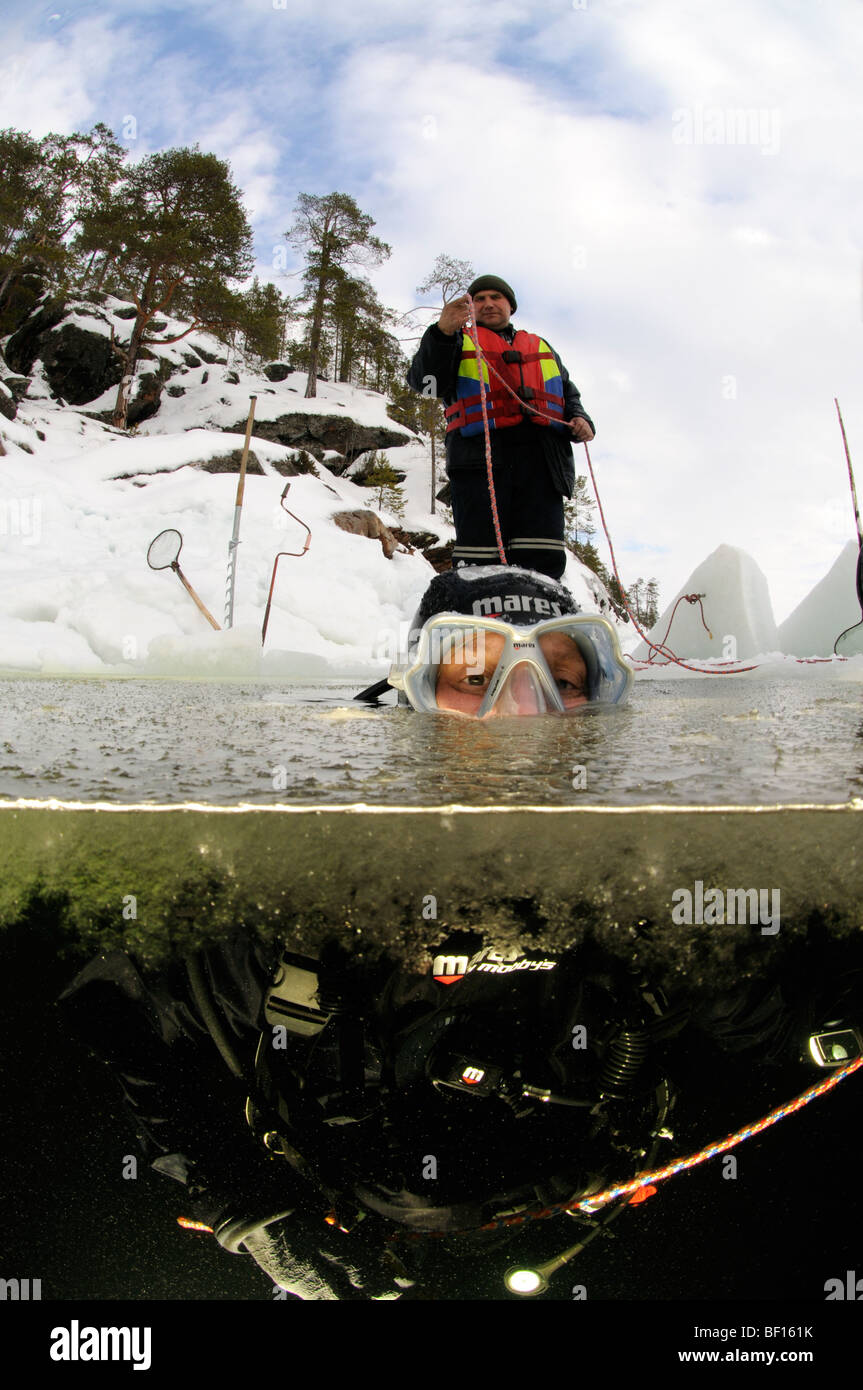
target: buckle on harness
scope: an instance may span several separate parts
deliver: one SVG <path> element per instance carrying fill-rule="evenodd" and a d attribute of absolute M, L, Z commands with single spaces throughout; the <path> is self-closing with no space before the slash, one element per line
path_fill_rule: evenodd
<path fill-rule="evenodd" d="M 823 1031 L 810 1036 L 808 1044 L 811 1060 L 820 1067 L 831 1068 L 842 1066 L 858 1059 L 863 1053 L 863 1034 L 859 1028 L 851 1027 Z"/>
<path fill-rule="evenodd" d="M 517 394 L 520 399 L 524 401 L 530 402 L 534 400 L 536 396 L 536 392 L 533 387 L 523 386 L 517 390 Z"/>
<path fill-rule="evenodd" d="M 520 363 L 524 360 L 520 350 L 510 348 L 503 351 L 501 355 L 503 362 L 510 364 L 515 363 Z"/>

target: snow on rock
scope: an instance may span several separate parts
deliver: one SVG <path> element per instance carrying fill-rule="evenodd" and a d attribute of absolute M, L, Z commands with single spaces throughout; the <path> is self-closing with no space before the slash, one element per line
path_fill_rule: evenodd
<path fill-rule="evenodd" d="M 252 371 L 209 334 L 196 332 L 176 343 L 156 346 L 139 371 L 155 373 L 164 387 L 155 412 L 130 434 L 110 426 L 116 388 L 80 407 L 64 404 L 39 352 L 61 324 L 103 346 L 112 329 L 122 343 L 132 330 L 128 307 L 106 296 L 92 315 L 85 304 L 68 305 L 31 326 L 33 342 L 19 341 L 23 362 L 33 350 L 25 381 L 16 378 L 18 406 L 0 415 L 0 673 L 152 676 L 254 676 L 372 681 L 384 675 L 434 570 L 420 551 L 455 538 L 439 502 L 432 514 L 429 443 L 389 419 L 385 397 L 351 384 L 319 382 L 317 398 L 305 399 L 305 374 L 290 372 L 277 381 Z M 233 630 L 214 631 L 172 570 L 152 571 L 146 559 L 151 540 L 168 527 L 181 532 L 180 568 L 216 621 L 223 622 L 228 551 L 237 487 L 236 470 L 251 394 L 258 394 L 251 448 L 258 466 L 247 475 L 238 554 Z M 361 463 L 363 450 L 383 449 L 404 480 L 403 516 L 378 506 L 376 494 L 344 474 L 346 460 Z M 385 526 L 414 539 L 387 559 L 379 541 L 343 531 L 332 521 L 336 512 L 373 510 Z M 610 613 L 599 579 L 570 555 L 565 578 L 583 609 Z M 284 504 L 312 530 L 309 550 L 280 559 L 266 642 L 262 651 L 261 630 L 275 556 L 279 551 L 302 552 L 306 532 L 280 505 L 286 474 L 291 482 Z M 296 429 L 306 432 L 317 461 L 313 473 L 297 471 Z M 168 317 L 160 330 L 167 339 L 185 326 Z M 444 480 L 443 458 L 438 458 L 437 491 Z"/>
<path fill-rule="evenodd" d="M 257 394 L 256 435 L 284 444 L 310 448 L 319 458 L 325 450 L 354 455 L 364 448 L 399 446 L 415 436 L 387 416 L 385 399 L 374 391 L 343 383 L 318 382 L 318 398 L 305 401 L 306 374 L 286 371 L 283 376 L 250 371 L 240 358 L 229 368 L 230 351 L 206 331 L 187 332 L 188 325 L 167 315 L 150 322 L 143 351 L 136 367 L 128 411 L 128 423 L 142 428 L 159 416 L 148 432 L 162 434 L 196 427 L 235 430 L 245 426 L 250 394 Z M 136 308 L 108 295 L 98 295 L 96 303 L 45 296 L 5 344 L 7 360 L 12 369 L 34 375 L 29 398 L 43 396 L 75 405 L 108 424 L 112 420 L 123 365 L 110 340 L 122 347 L 129 342 Z"/>
<path fill-rule="evenodd" d="M 826 575 L 821 579 L 781 625 L 777 631 L 780 651 L 801 657 L 832 655 L 835 640 L 845 629 L 860 621 L 861 614 L 856 595 L 856 571 L 859 549 L 856 539 L 847 543 Z"/>
<path fill-rule="evenodd" d="M 702 594 L 704 616 L 712 636 L 704 628 L 699 605 L 682 602 L 678 607 L 666 644 L 680 658 L 741 660 L 778 650 L 777 632 L 766 578 L 754 559 L 742 549 L 723 544 L 710 554 L 693 572 L 648 635 L 656 643 L 664 638 L 677 598 L 694 593 Z M 650 652 L 645 643 L 641 643 L 633 654 L 637 660 L 645 660 Z"/>
<path fill-rule="evenodd" d="M 415 605 L 434 572 L 421 555 L 400 552 L 387 561 L 378 542 L 340 532 L 330 521 L 335 511 L 369 505 L 368 491 L 327 472 L 293 477 L 285 503 L 312 529 L 312 544 L 305 556 L 280 560 L 265 653 L 261 651 L 261 627 L 275 553 L 302 550 L 306 532 L 279 505 L 285 481 L 273 467 L 290 450 L 254 440 L 265 476 L 247 475 L 237 565 L 234 631 L 213 631 L 171 570 L 153 572 L 146 563 L 148 545 L 163 528 L 177 528 L 183 537 L 179 566 L 219 623 L 223 620 L 225 580 L 237 482 L 236 475 L 201 471 L 201 460 L 225 452 L 226 436 L 213 430 L 146 438 L 109 437 L 90 422 L 82 433 L 70 428 L 73 412 L 56 409 L 53 429 L 45 407 L 38 416 L 44 440 L 21 418 L 8 424 L 7 455 L 0 460 L 0 670 L 132 674 L 307 674 L 374 678 L 385 673 L 387 661 L 374 653 L 391 648 L 387 635 Z"/>
<path fill-rule="evenodd" d="M 388 524 L 399 525 L 405 529 L 433 531 L 444 540 L 454 538 L 454 529 L 445 521 L 441 502 L 435 502 L 435 514 L 431 515 L 430 447 L 425 441 L 412 436 L 404 446 L 394 449 L 390 448 L 382 451 L 386 459 L 396 471 L 405 475 L 401 485 L 404 508 L 401 521 L 390 512 Z M 366 451 L 351 463 L 343 476 L 352 478 L 364 471 L 369 462 L 371 451 Z M 439 448 L 436 463 L 437 472 L 436 491 L 440 491 L 445 479 Z M 379 510 L 376 504 L 377 492 L 373 489 L 365 489 L 370 505 Z"/>

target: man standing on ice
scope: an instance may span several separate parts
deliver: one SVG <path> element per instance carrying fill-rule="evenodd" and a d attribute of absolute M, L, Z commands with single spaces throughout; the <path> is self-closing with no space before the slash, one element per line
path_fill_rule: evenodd
<path fill-rule="evenodd" d="M 561 360 L 545 340 L 512 327 L 510 320 L 518 307 L 511 287 L 497 276 L 483 275 L 474 280 L 467 293 L 445 305 L 438 322 L 427 329 L 408 372 L 408 384 L 415 390 L 443 398 L 447 415 L 446 466 L 451 488 L 456 538 L 453 566 L 500 564 L 488 486 L 478 362 L 473 342 L 463 331 L 470 318 L 470 295 L 475 315 L 474 333 L 493 372 L 483 376 L 491 444 L 494 486 L 503 545 L 508 562 L 560 579 L 566 567 L 563 499 L 572 495 L 575 479 L 571 441 L 588 442 L 594 438 L 593 423 L 582 407 L 580 395 Z M 521 401 L 553 418 L 554 423 L 522 408 Z M 505 380 L 519 399 L 506 390 L 494 372 Z"/>

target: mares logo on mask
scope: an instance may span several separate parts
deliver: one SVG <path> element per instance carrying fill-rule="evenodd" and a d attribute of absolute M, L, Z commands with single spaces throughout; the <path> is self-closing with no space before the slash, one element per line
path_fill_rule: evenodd
<path fill-rule="evenodd" d="M 535 614 L 538 619 L 564 616 L 564 611 L 558 603 L 532 595 L 525 594 L 519 595 L 510 595 L 503 596 L 497 595 L 474 600 L 473 613 L 477 616 L 499 616 L 503 614 L 524 613 Z"/>

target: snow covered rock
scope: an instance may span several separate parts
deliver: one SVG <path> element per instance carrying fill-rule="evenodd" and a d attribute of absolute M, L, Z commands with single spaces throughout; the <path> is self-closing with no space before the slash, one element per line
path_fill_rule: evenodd
<path fill-rule="evenodd" d="M 111 387 L 118 384 L 122 374 L 122 367 L 119 357 L 112 350 L 109 337 L 77 322 L 64 322 L 42 336 L 39 352 L 46 378 L 53 395 L 72 405 L 85 404 Z"/>
<path fill-rule="evenodd" d="M 859 551 L 857 541 L 851 540 L 845 546 L 826 575 L 821 579 L 781 625 L 778 630 L 779 649 L 784 653 L 801 657 L 830 656 L 836 639 L 841 632 L 861 619 L 860 609 L 856 596 L 856 569 Z"/>
<path fill-rule="evenodd" d="M 7 375 L 3 377 L 3 383 L 12 396 L 16 404 L 20 404 L 26 396 L 29 384 L 27 376 L 17 376 Z"/>
<path fill-rule="evenodd" d="M 680 658 L 738 660 L 777 650 L 778 637 L 766 578 L 754 559 L 742 549 L 723 544 L 710 554 L 691 574 L 648 635 L 656 643 L 663 639 L 676 602 L 682 595 L 701 593 L 704 616 L 712 636 L 704 628 L 698 604 L 681 603 L 677 610 L 666 644 Z M 649 648 L 642 642 L 633 654 L 639 660 L 647 659 Z"/>
<path fill-rule="evenodd" d="M 45 300 L 11 337 L 6 346 L 6 358 L 13 370 L 29 374 L 37 360 L 41 361 L 46 382 L 53 396 L 73 405 L 86 404 L 118 384 L 122 374 L 122 363 L 111 347 L 109 319 L 105 313 L 89 304 L 73 304 L 62 298 Z"/>
<path fill-rule="evenodd" d="M 29 375 L 38 356 L 43 335 L 50 331 L 61 322 L 65 309 L 65 299 L 45 296 L 35 309 L 9 338 L 5 345 L 4 356 L 12 370 L 23 375 Z"/>
<path fill-rule="evenodd" d="M 312 414 L 304 412 L 282 414 L 273 419 L 256 420 L 254 430 L 255 435 L 290 447 L 304 449 L 321 461 L 328 450 L 349 460 L 366 451 L 402 446 L 413 436 L 403 428 L 395 425 L 391 428 L 362 424 L 348 415 Z M 236 422 L 231 428 L 238 431 L 243 422 Z"/>
<path fill-rule="evenodd" d="M 366 451 L 400 447 L 416 437 L 409 430 L 389 420 L 381 398 L 373 392 L 343 384 L 325 383 L 320 399 L 305 400 L 306 376 L 285 363 L 270 363 L 260 372 L 229 370 L 224 348 L 211 334 L 198 330 L 183 336 L 188 325 L 169 317 L 151 320 L 140 351 L 127 416 L 129 428 L 151 421 L 180 399 L 195 403 L 192 417 L 184 404 L 180 428 L 208 424 L 231 433 L 245 431 L 250 393 L 258 394 L 254 436 L 297 450 L 305 450 L 335 471 L 339 462 L 348 463 Z M 111 423 L 124 362 L 114 347 L 128 345 L 136 308 L 105 294 L 85 300 L 45 295 L 6 342 L 6 359 L 13 372 L 38 379 L 40 391 L 68 405 L 89 407 L 87 414 L 107 424 Z M 176 427 L 171 410 L 160 434 Z"/>

